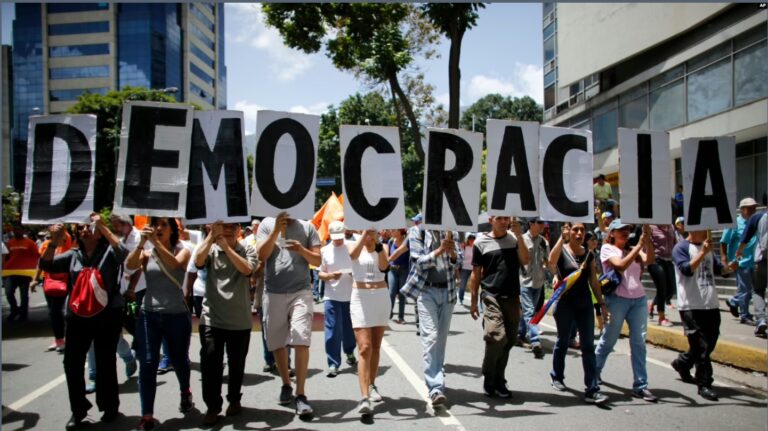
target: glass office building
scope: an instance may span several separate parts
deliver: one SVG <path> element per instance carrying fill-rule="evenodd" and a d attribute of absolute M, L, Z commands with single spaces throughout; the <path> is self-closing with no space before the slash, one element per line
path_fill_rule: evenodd
<path fill-rule="evenodd" d="M 226 109 L 226 69 L 224 63 L 224 4 L 210 3 L 61 3 L 37 4 L 17 3 L 13 32 L 13 106 L 12 131 L 13 185 L 18 190 L 23 190 L 26 158 L 27 119 L 30 115 L 62 113 L 75 104 L 79 96 L 85 92 L 102 94 L 128 86 L 163 89 L 181 102 L 195 103 L 204 109 Z"/>

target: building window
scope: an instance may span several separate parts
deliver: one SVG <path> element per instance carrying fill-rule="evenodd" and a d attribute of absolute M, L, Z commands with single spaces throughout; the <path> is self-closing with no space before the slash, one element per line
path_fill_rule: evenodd
<path fill-rule="evenodd" d="M 212 32 L 214 32 L 214 23 L 197 8 L 194 3 L 190 3 L 189 8 L 190 12 L 197 18 L 197 20 Z"/>
<path fill-rule="evenodd" d="M 204 45 L 213 51 L 215 51 L 215 43 L 196 26 L 191 24 L 189 27 L 193 35 Z"/>
<path fill-rule="evenodd" d="M 544 93 L 544 106 L 545 110 L 549 109 L 555 105 L 555 87 L 556 86 L 552 85 L 550 86 L 545 88 Z"/>
<path fill-rule="evenodd" d="M 726 110 L 731 107 L 732 95 L 732 78 L 730 57 L 691 74 L 687 78 L 687 99 L 688 121 L 694 121 Z"/>
<path fill-rule="evenodd" d="M 200 68 L 194 64 L 195 63 L 190 62 L 190 71 L 204 82 L 212 87 L 215 87 L 214 79 L 205 72 Z"/>
<path fill-rule="evenodd" d="M 209 57 L 205 52 L 194 44 L 190 44 L 190 51 L 212 69 L 215 69 L 215 64 L 214 60 Z"/>
<path fill-rule="evenodd" d="M 557 70 L 556 69 L 551 71 L 544 76 L 544 85 L 545 87 L 550 85 L 554 83 L 556 79 Z"/>
<path fill-rule="evenodd" d="M 57 13 L 80 12 L 88 11 L 109 10 L 109 3 L 51 3 L 47 5 L 48 13 Z"/>
<path fill-rule="evenodd" d="M 618 114 L 616 109 L 611 109 L 601 114 L 595 116 L 592 121 L 593 142 L 594 146 L 593 151 L 597 153 L 613 148 L 617 146 L 617 138 Z"/>
<path fill-rule="evenodd" d="M 685 91 L 684 81 L 681 79 L 666 86 L 653 90 L 650 94 L 650 128 L 653 130 L 665 131 L 678 126 L 685 122 Z"/>
<path fill-rule="evenodd" d="M 193 95 L 194 94 L 209 103 L 210 105 L 214 105 L 214 98 L 205 91 L 193 83 L 190 82 L 190 91 Z"/>
<path fill-rule="evenodd" d="M 735 95 L 735 105 L 739 105 L 768 96 L 768 43 L 765 41 L 753 46 L 735 54 L 734 59 L 734 69 L 735 77 L 734 81 Z"/>
<path fill-rule="evenodd" d="M 556 23 L 552 22 L 544 28 L 543 33 L 543 39 L 545 40 L 554 34 L 555 28 L 555 24 Z"/>
<path fill-rule="evenodd" d="M 100 55 L 109 54 L 109 44 L 88 44 L 84 45 L 74 45 L 50 47 L 49 50 L 49 57 L 68 57 L 77 56 Z"/>
<path fill-rule="evenodd" d="M 110 71 L 108 66 L 88 66 L 86 67 L 51 68 L 49 72 L 50 79 L 63 79 L 86 78 L 109 77 Z"/>
<path fill-rule="evenodd" d="M 555 58 L 555 47 L 556 37 L 551 37 L 553 38 L 547 39 L 544 43 L 544 64 L 551 60 Z"/>
<path fill-rule="evenodd" d="M 80 95 L 87 93 L 94 94 L 98 94 L 105 95 L 110 89 L 105 87 L 103 88 L 73 89 L 59 90 L 53 90 L 49 92 L 50 101 L 73 101 L 78 99 Z"/>
<path fill-rule="evenodd" d="M 619 108 L 619 126 L 622 127 L 638 129 L 646 129 L 649 127 L 648 110 L 648 98 L 646 94 L 637 99 L 622 103 L 622 104 Z"/>
<path fill-rule="evenodd" d="M 65 24 L 52 24 L 48 26 L 48 34 L 52 36 L 61 35 L 83 34 L 92 33 L 100 33 L 109 31 L 109 21 L 99 21 L 97 22 L 89 22 Z"/>

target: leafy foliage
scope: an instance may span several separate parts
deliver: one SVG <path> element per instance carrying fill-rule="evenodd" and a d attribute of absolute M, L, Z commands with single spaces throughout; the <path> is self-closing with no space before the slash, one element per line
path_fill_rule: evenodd
<path fill-rule="evenodd" d="M 484 133 L 486 132 L 486 121 L 489 119 L 505 119 L 521 121 L 542 121 L 543 110 L 542 106 L 537 104 L 531 97 L 527 96 L 519 98 L 504 97 L 499 94 L 490 94 L 483 97 L 478 100 L 464 111 L 461 119 L 460 126 L 465 129 L 472 130 L 474 117 L 474 131 Z"/>

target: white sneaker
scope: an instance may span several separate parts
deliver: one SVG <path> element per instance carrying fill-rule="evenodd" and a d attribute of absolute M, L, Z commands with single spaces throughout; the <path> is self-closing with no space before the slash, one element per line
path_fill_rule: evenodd
<path fill-rule="evenodd" d="M 370 415 L 372 414 L 372 410 L 370 402 L 368 398 L 362 398 L 358 405 L 357 412 L 363 416 Z"/>
<path fill-rule="evenodd" d="M 369 388 L 369 400 L 373 402 L 381 402 L 384 400 L 383 399 L 376 386 L 374 385 L 370 385 Z"/>

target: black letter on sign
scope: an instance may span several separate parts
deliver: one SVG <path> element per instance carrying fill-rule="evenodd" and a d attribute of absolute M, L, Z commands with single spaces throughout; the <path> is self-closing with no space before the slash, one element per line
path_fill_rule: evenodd
<path fill-rule="evenodd" d="M 637 134 L 638 179 L 638 214 L 640 218 L 653 218 L 653 188 L 652 179 L 653 175 L 652 160 L 652 153 L 651 136 L 648 134 Z"/>
<path fill-rule="evenodd" d="M 126 161 L 123 206 L 129 208 L 140 208 L 168 210 L 178 209 L 179 194 L 174 192 L 168 192 L 150 191 L 151 181 L 151 171 L 153 167 L 168 168 L 179 168 L 179 151 L 154 149 L 155 135 L 156 126 L 186 127 L 186 109 L 179 109 L 133 106 L 131 110 L 130 126 Z"/>
<path fill-rule="evenodd" d="M 426 193 L 425 224 L 442 224 L 442 212 L 443 195 L 445 195 L 457 225 L 472 225 L 473 221 L 470 217 L 465 206 L 457 183 L 471 171 L 474 157 L 470 146 L 466 141 L 455 135 L 447 133 L 431 131 L 429 148 Z M 446 155 L 448 149 L 455 154 L 456 164 L 451 170 L 444 170 Z"/>
<path fill-rule="evenodd" d="M 262 133 L 256 148 L 256 153 L 255 182 L 265 200 L 276 208 L 285 209 L 292 207 L 300 203 L 310 191 L 314 174 L 315 158 L 314 147 L 310 134 L 299 122 L 289 118 L 284 118 L 275 121 L 267 126 Z M 286 133 L 290 135 L 296 147 L 296 161 L 294 181 L 289 190 L 284 193 L 279 190 L 275 182 L 274 167 L 275 155 L 278 141 Z M 287 168 L 281 165 L 281 169 Z"/>
<path fill-rule="evenodd" d="M 701 140 L 699 144 L 690 195 L 690 200 L 688 212 L 686 219 L 686 224 L 696 225 L 701 222 L 701 215 L 703 208 L 716 208 L 718 222 L 724 224 L 732 223 L 733 219 L 728 204 L 723 176 L 721 168 L 717 140 Z M 707 176 L 710 180 L 713 194 L 707 195 L 705 189 Z"/>
<path fill-rule="evenodd" d="M 574 202 L 566 195 L 564 181 L 564 160 L 567 153 L 572 150 L 576 150 L 587 151 L 587 142 L 585 137 L 577 135 L 563 135 L 558 137 L 549 145 L 545 154 L 542 168 L 543 184 L 545 193 L 549 201 L 554 208 L 562 214 L 571 217 L 582 217 L 588 215 L 589 206 L 588 201 Z"/>
<path fill-rule="evenodd" d="M 37 123 L 35 129 L 35 138 L 33 152 L 33 159 L 29 211 L 29 219 L 51 219 L 65 216 L 78 208 L 86 197 L 93 169 L 90 147 L 87 139 L 81 131 L 71 125 L 54 123 Z M 66 142 L 71 158 L 68 187 L 63 197 L 56 205 L 51 205 L 51 196 L 53 161 L 53 146 L 54 138 L 60 138 Z"/>
<path fill-rule="evenodd" d="M 378 134 L 367 132 L 354 137 L 350 142 L 344 157 L 344 174 L 346 198 L 349 203 L 362 218 L 371 221 L 378 221 L 384 219 L 395 209 L 398 199 L 390 197 L 381 199 L 376 205 L 371 205 L 365 195 L 362 185 L 361 163 L 363 154 L 368 147 L 372 148 L 378 153 L 383 154 L 396 152 L 391 144 Z"/>
<path fill-rule="evenodd" d="M 213 187 L 217 189 L 222 168 L 224 169 L 225 177 L 227 208 L 227 215 L 232 216 L 247 215 L 247 202 L 245 180 L 243 172 L 243 154 L 240 118 L 226 118 L 221 120 L 217 134 L 214 149 L 210 149 L 199 121 L 195 118 L 193 125 L 186 212 L 186 218 L 191 220 L 205 218 L 207 214 L 203 182 L 203 165 Z"/>
<path fill-rule="evenodd" d="M 531 182 L 530 174 L 527 163 L 527 155 L 521 128 L 516 126 L 507 126 L 505 131 L 501 146 L 497 167 L 496 181 L 490 209 L 504 210 L 507 194 L 516 193 L 520 195 L 521 209 L 527 211 L 535 211 L 536 207 Z M 512 161 L 514 161 L 516 175 L 510 175 Z"/>

